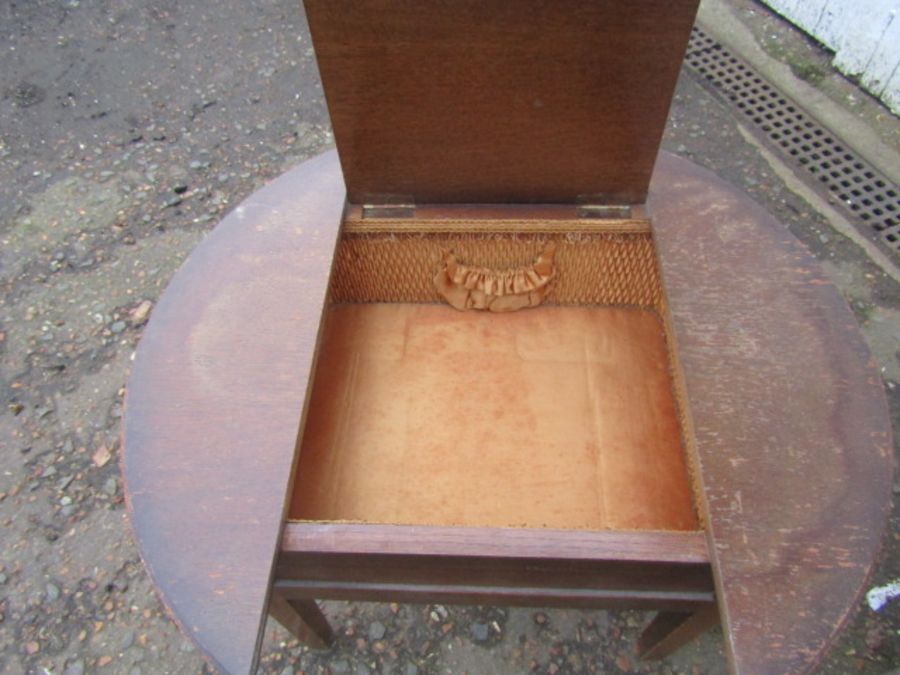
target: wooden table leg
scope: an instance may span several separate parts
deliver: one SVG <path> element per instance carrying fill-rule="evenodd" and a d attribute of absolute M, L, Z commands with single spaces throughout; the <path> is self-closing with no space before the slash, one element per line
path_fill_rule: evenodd
<path fill-rule="evenodd" d="M 641 659 L 652 660 L 664 658 L 685 644 L 714 626 L 718 623 L 718 612 L 715 604 L 710 604 L 701 607 L 692 612 L 659 612 L 642 633 L 638 642 L 637 651 Z"/>
<path fill-rule="evenodd" d="M 315 600 L 306 598 L 298 598 L 288 599 L 273 590 L 268 609 L 269 614 L 280 623 L 301 642 L 314 649 L 326 649 L 333 643 L 334 635 L 330 625 L 318 606 Z"/>

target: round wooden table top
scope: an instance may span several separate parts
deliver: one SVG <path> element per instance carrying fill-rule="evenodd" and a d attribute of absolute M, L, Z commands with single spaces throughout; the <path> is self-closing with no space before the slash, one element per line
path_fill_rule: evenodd
<path fill-rule="evenodd" d="M 689 410 L 685 435 L 696 460 L 723 629 L 732 669 L 738 672 L 802 672 L 814 667 L 857 605 L 878 550 L 891 498 L 892 457 L 889 419 L 880 377 L 849 309 L 806 249 L 764 210 L 707 171 L 664 153 L 657 162 L 649 203 Z M 149 572 L 173 616 L 216 666 L 229 673 L 250 672 L 255 666 L 296 453 L 333 257 L 346 196 L 336 153 L 330 152 L 296 167 L 240 204 L 196 249 L 164 293 L 142 338 L 128 388 L 124 429 L 124 477 L 133 530 Z"/>

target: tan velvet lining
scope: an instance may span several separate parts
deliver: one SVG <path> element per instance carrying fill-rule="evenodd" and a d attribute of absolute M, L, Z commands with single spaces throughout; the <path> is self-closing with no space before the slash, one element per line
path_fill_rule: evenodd
<path fill-rule="evenodd" d="M 292 520 L 349 520 L 376 523 L 610 529 L 698 529 L 681 443 L 662 325 L 656 313 L 637 309 L 547 306 L 509 314 L 459 312 L 447 306 L 418 304 L 346 304 L 332 307 L 326 321 L 289 515 Z"/>

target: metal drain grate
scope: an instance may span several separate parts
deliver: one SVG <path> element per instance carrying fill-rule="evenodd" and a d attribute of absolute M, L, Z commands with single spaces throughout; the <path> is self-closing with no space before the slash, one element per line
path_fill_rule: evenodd
<path fill-rule="evenodd" d="M 791 157 L 822 184 L 844 208 L 878 233 L 894 251 L 900 252 L 900 192 L 897 187 L 820 125 L 797 105 L 760 77 L 753 69 L 700 29 L 694 26 L 686 56 L 687 65 L 738 107 L 767 138 Z"/>

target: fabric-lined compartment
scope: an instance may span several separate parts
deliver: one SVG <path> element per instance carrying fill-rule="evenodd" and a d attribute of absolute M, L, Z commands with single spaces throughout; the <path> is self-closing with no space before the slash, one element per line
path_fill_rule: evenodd
<path fill-rule="evenodd" d="M 544 307 L 503 315 L 458 311 L 438 304 L 335 304 L 328 313 L 300 456 L 289 518 L 295 520 L 508 527 L 699 530 L 684 459 L 662 324 L 655 312 L 630 308 Z"/>

